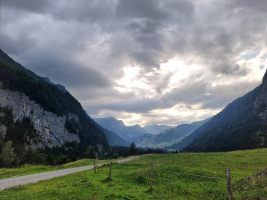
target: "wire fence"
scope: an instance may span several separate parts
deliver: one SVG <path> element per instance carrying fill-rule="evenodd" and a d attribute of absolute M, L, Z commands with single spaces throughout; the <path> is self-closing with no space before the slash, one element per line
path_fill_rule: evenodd
<path fill-rule="evenodd" d="M 173 172 L 170 170 L 168 170 L 168 174 L 174 176 L 183 177 L 187 176 L 192 177 L 199 179 L 206 179 L 210 180 L 219 181 L 225 184 L 226 190 L 228 197 L 229 200 L 233 200 L 233 192 L 231 180 L 231 173 L 229 168 L 226 168 L 225 171 L 225 177 L 221 177 L 217 176 L 207 175 L 191 173 L 182 172 L 182 171 L 177 172 Z M 150 182 L 150 188 L 153 188 L 153 186 L 156 182 L 153 177 L 154 175 L 155 177 L 155 172 L 156 166 L 155 168 L 155 163 L 152 162 L 149 170 Z M 162 180 L 168 181 L 168 178 L 165 177 L 161 177 Z"/>
<path fill-rule="evenodd" d="M 165 187 L 169 187 L 168 182 L 170 182 L 170 176 L 174 176 L 183 178 L 184 177 L 189 176 L 187 177 L 192 177 L 200 180 L 201 179 L 205 179 L 213 181 L 218 181 L 221 183 L 218 183 L 221 187 L 223 183 L 224 184 L 225 190 L 225 194 L 227 194 L 229 200 L 234 200 L 233 193 L 231 176 L 231 172 L 229 168 L 226 168 L 224 173 L 216 173 L 215 175 L 211 173 L 210 175 L 208 171 L 207 171 L 202 174 L 198 173 L 191 172 L 187 173 L 186 171 L 173 171 L 170 169 L 166 170 L 168 175 L 167 177 L 165 173 L 164 176 L 160 176 L 159 172 L 158 163 L 154 161 L 152 161 L 148 167 L 147 169 L 148 174 L 144 175 L 147 176 L 148 182 L 147 182 L 150 187 L 149 191 L 153 191 L 153 187 L 157 184 L 159 184 L 157 178 L 165 182 L 163 183 L 167 183 Z M 133 157 L 128 157 L 114 162 L 121 163 L 125 163 L 140 157 L 141 156 L 131 156 Z M 111 162 L 109 166 L 110 168 L 110 173 L 109 177 L 111 177 Z M 238 178 L 235 182 L 239 182 Z M 203 182 L 198 182 L 203 185 Z M 264 173 L 267 173 L 265 170 Z M 198 183 L 197 180 L 196 183 Z"/>

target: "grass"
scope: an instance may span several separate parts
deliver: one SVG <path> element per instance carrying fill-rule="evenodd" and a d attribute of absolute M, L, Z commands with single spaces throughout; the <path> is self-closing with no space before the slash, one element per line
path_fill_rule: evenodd
<path fill-rule="evenodd" d="M 227 152 L 229 153 L 206 153 L 170 154 L 145 156 L 132 162 L 123 164 L 114 164 L 112 170 L 112 181 L 106 181 L 108 174 L 108 167 L 102 167 L 96 174 L 92 171 L 86 171 L 30 185 L 18 187 L 6 190 L 0 192 L 0 199 L 19 200 L 25 199 L 30 200 L 41 199 L 64 199 L 68 200 L 73 199 L 92 200 L 105 199 L 110 200 L 114 199 L 129 200 L 137 199 L 148 200 L 180 200 L 207 200 L 212 199 L 227 200 L 225 177 L 224 169 L 228 166 L 231 170 L 235 199 L 254 200 L 267 200 L 267 185 L 266 176 L 262 175 L 254 175 L 267 167 L 267 149 L 256 149 L 258 150 Z M 214 179 L 204 177 L 192 176 L 193 175 L 198 175 L 218 178 Z M 153 161 L 153 170 L 151 164 Z"/>
<path fill-rule="evenodd" d="M 41 165 L 25 165 L 21 167 L 17 168 L 0 168 L 0 179 L 14 177 L 19 176 L 32 174 L 37 173 L 44 172 L 61 169 L 76 167 L 84 166 L 89 165 L 93 165 L 94 161 L 94 159 L 83 159 L 76 161 L 72 162 L 62 165 L 57 166 Z M 106 162 L 103 160 L 98 160 L 97 163 Z"/>

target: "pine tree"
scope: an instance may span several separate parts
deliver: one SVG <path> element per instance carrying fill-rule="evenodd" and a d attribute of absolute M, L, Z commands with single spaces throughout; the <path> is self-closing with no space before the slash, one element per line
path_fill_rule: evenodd
<path fill-rule="evenodd" d="M 9 142 L 4 143 L 4 145 L 2 149 L 2 151 L 0 155 L 0 160 L 2 165 L 5 166 L 11 166 L 14 162 L 16 159 L 16 154 L 14 152 L 14 148 L 12 147 L 12 143 L 11 141 L 7 141 Z"/>

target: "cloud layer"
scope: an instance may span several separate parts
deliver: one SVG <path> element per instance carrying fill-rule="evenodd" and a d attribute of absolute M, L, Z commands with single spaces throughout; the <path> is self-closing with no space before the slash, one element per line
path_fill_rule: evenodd
<path fill-rule="evenodd" d="M 101 117 L 113 115 L 131 124 L 139 124 L 160 123 L 175 124 L 203 119 L 217 113 L 226 105 L 237 97 L 242 95 L 257 86 L 267 66 L 267 3 L 263 0 L 228 0 L 224 1 L 216 0 L 199 1 L 181 0 L 94 0 L 90 1 L 82 0 L 59 1 L 47 0 L 40 1 L 28 0 L 2 0 L 0 4 L 0 47 L 15 59 L 40 75 L 50 77 L 53 81 L 64 85 L 79 99 L 90 115 Z"/>

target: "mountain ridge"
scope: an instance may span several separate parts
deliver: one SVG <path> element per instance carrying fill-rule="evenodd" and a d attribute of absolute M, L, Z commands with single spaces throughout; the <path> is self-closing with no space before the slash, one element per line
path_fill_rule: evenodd
<path fill-rule="evenodd" d="M 198 129 L 187 138 L 184 139 L 183 151 L 225 151 L 249 149 L 267 147 L 267 103 L 267 71 L 263 78 L 262 84 L 243 96 L 238 98 L 228 105 L 208 122 Z"/>

